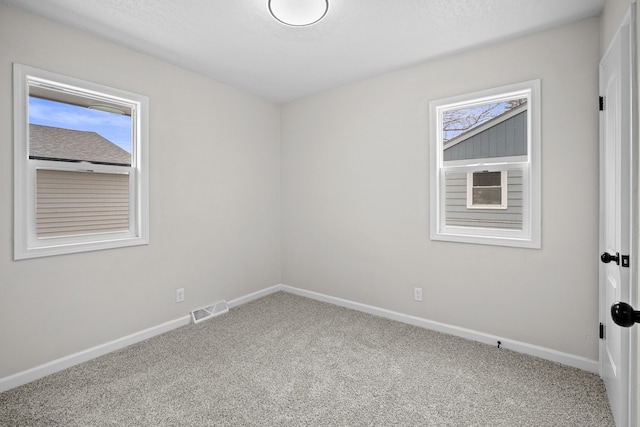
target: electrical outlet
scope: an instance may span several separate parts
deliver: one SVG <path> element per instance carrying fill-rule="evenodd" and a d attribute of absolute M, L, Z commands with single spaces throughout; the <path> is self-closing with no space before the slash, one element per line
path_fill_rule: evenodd
<path fill-rule="evenodd" d="M 414 300 L 417 301 L 422 301 L 423 297 L 422 296 L 422 288 L 418 287 L 414 287 Z"/>
<path fill-rule="evenodd" d="M 184 301 L 184 288 L 179 288 L 181 289 L 176 289 L 176 303 L 179 303 Z"/>

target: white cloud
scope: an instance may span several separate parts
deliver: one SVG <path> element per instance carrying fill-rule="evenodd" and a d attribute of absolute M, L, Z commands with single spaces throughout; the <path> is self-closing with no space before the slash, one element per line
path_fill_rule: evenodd
<path fill-rule="evenodd" d="M 29 119 L 30 123 L 76 130 L 91 131 L 99 134 L 128 151 L 130 151 L 131 141 L 131 118 L 128 116 L 105 112 L 42 99 L 30 98 L 29 107 Z"/>

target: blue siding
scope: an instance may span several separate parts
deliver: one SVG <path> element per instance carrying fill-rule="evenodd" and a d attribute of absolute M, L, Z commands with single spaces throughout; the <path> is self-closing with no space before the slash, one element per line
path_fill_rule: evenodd
<path fill-rule="evenodd" d="M 527 155 L 527 114 L 526 110 L 518 114 L 444 150 L 444 161 L 516 156 Z"/>
<path fill-rule="evenodd" d="M 452 172 L 446 173 L 445 184 L 445 221 L 448 226 L 461 226 L 500 229 L 522 229 L 523 219 L 523 174 L 521 170 L 509 170 L 507 175 L 508 201 L 508 209 L 467 209 L 467 173 Z"/>

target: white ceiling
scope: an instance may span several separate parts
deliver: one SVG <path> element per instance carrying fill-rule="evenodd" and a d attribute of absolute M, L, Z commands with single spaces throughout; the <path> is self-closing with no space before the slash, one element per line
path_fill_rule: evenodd
<path fill-rule="evenodd" d="M 276 102 L 284 102 L 310 94 L 423 62 L 429 59 L 596 15 L 602 11 L 606 0 L 329 0 L 330 7 L 327 16 L 317 24 L 307 27 L 287 27 L 269 16 L 267 0 L 0 0 L 4 4 L 15 6 L 86 31 L 186 68 Z"/>

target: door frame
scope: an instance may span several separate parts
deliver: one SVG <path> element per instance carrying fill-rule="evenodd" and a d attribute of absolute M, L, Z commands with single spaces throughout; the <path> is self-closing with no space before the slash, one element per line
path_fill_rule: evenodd
<path fill-rule="evenodd" d="M 628 40 L 622 40 L 627 49 L 622 52 L 629 54 L 629 63 L 630 69 L 625 70 L 629 78 L 623 84 L 628 85 L 630 93 L 630 112 L 626 124 L 623 119 L 623 125 L 629 133 L 629 143 L 627 164 L 629 168 L 629 193 L 620 195 L 627 198 L 627 203 L 622 203 L 629 211 L 629 230 L 628 230 L 630 265 L 628 273 L 629 299 L 628 303 L 639 309 L 640 301 L 638 297 L 638 265 L 640 258 L 638 253 L 639 231 L 638 188 L 640 184 L 638 180 L 638 99 L 636 43 L 636 4 L 632 3 L 617 31 L 614 39 L 602 58 L 606 57 L 615 42 L 615 38 L 623 36 L 625 27 L 629 28 L 627 32 Z M 636 427 L 639 423 L 637 410 L 638 406 L 638 339 L 640 324 L 629 328 L 629 348 L 625 368 L 628 373 L 628 383 L 626 389 L 626 399 L 627 407 L 625 417 L 629 427 Z M 604 116 L 601 112 L 600 123 L 600 201 L 599 247 L 601 253 L 604 247 L 603 202 L 603 195 L 604 181 L 603 177 L 602 152 L 604 144 L 604 136 L 602 122 Z M 605 307 L 606 303 L 603 275 L 603 264 L 600 264 L 599 283 L 599 317 L 601 324 L 606 324 L 606 319 L 611 316 L 610 307 Z M 605 341 L 601 339 L 599 343 L 599 375 L 604 378 L 605 346 Z M 602 70 L 602 60 L 599 67 L 600 75 Z"/>

